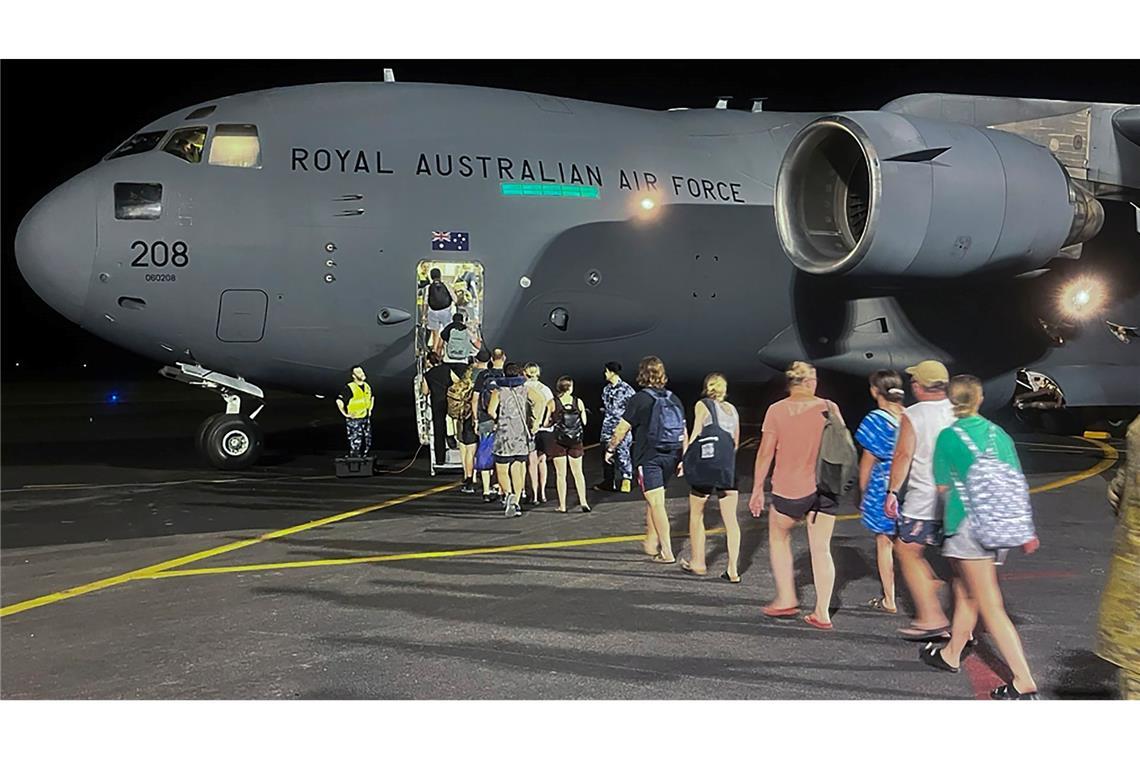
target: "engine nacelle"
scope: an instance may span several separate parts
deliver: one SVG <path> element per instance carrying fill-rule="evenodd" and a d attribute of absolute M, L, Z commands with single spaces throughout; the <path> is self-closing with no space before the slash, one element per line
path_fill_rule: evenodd
<path fill-rule="evenodd" d="M 877 276 L 953 277 L 991 269 L 1033 270 L 1058 255 L 1060 249 L 1090 240 L 1103 224 L 1103 209 L 1087 190 L 1072 182 L 1064 168 L 1046 148 L 1002 131 L 874 111 L 825 116 L 804 127 L 791 141 L 778 172 L 775 200 L 777 226 L 784 250 L 797 268 L 808 273 Z"/>

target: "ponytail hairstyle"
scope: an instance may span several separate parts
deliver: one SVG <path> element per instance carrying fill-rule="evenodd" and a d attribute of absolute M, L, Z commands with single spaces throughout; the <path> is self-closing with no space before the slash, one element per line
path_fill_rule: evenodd
<path fill-rule="evenodd" d="M 905 397 L 905 392 L 901 375 L 896 371 L 887 369 L 874 372 L 869 377 L 869 383 L 883 399 L 891 402 L 902 403 Z"/>
<path fill-rule="evenodd" d="M 983 397 L 983 389 L 981 381 L 976 376 L 963 374 L 955 376 L 949 381 L 947 395 L 952 404 L 954 416 L 959 419 L 975 415 L 980 407 Z"/>
<path fill-rule="evenodd" d="M 703 384 L 703 396 L 710 399 L 723 402 L 727 395 L 727 381 L 723 374 L 714 372 L 705 377 Z"/>
<path fill-rule="evenodd" d="M 803 384 L 812 378 L 816 375 L 815 368 L 811 364 L 801 361 L 794 361 L 785 372 L 785 374 L 789 388 L 795 387 Z"/>

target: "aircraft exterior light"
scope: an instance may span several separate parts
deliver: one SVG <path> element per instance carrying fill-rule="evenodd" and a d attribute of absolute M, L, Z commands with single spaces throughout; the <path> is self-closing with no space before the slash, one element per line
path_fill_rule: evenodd
<path fill-rule="evenodd" d="M 1103 311 L 1108 301 L 1108 294 L 1105 285 L 1098 279 L 1087 276 L 1082 276 L 1064 285 L 1059 296 L 1059 308 L 1063 317 L 1069 320 L 1080 321 L 1090 319 Z"/>

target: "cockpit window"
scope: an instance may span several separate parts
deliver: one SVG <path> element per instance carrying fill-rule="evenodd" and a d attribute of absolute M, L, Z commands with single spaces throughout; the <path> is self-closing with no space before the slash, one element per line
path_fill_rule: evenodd
<path fill-rule="evenodd" d="M 166 131 L 154 131 L 150 132 L 140 133 L 133 136 L 117 148 L 106 157 L 106 161 L 120 157 L 137 154 L 149 151 L 155 148 L 159 143 Z"/>
<path fill-rule="evenodd" d="M 190 163 L 200 163 L 208 129 L 204 126 L 174 130 L 166 141 L 162 148 L 163 151 Z"/>
<path fill-rule="evenodd" d="M 253 125 L 218 124 L 212 138 L 208 162 L 213 165 L 251 168 L 260 166 L 260 146 L 257 127 Z"/>
<path fill-rule="evenodd" d="M 157 183 L 114 183 L 115 218 L 122 220 L 152 220 L 160 218 L 162 209 L 162 185 Z"/>

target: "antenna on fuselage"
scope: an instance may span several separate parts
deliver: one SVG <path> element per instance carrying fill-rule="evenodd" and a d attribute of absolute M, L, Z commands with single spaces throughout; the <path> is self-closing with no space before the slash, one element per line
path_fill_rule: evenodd
<path fill-rule="evenodd" d="M 715 107 L 717 109 L 727 109 L 729 101 L 732 99 L 732 96 L 720 96 L 717 101 Z"/>
<path fill-rule="evenodd" d="M 383 82 L 394 82 L 396 81 L 393 68 L 383 68 Z"/>
<path fill-rule="evenodd" d="M 763 112 L 763 105 L 767 97 L 752 97 L 752 102 L 751 113 L 758 113 Z"/>

